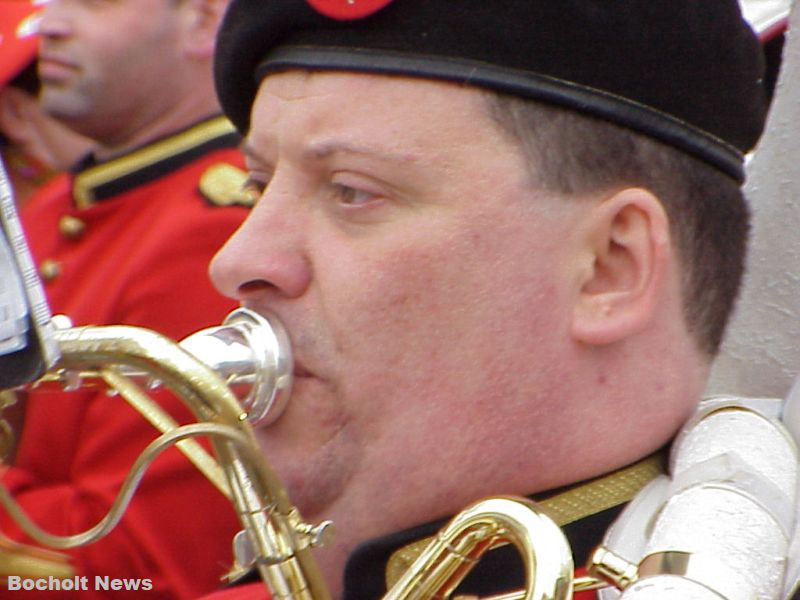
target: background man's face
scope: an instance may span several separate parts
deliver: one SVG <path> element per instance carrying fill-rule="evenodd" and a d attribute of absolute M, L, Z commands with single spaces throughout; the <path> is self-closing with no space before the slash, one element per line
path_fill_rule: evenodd
<path fill-rule="evenodd" d="M 147 107 L 160 112 L 175 103 L 169 82 L 184 65 L 186 58 L 181 49 L 186 8 L 177 8 L 168 0 L 128 0 L 93 2 L 78 0 L 52 0 L 43 10 L 41 25 L 39 73 L 42 83 L 40 101 L 47 112 L 93 137 L 106 138 L 113 131 L 139 127 L 139 116 Z"/>

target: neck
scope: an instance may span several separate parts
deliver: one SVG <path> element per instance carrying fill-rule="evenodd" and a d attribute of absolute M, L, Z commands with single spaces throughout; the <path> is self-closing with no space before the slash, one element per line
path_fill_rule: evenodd
<path fill-rule="evenodd" d="M 106 136 L 95 149 L 94 155 L 97 160 L 102 162 L 128 153 L 135 149 L 142 147 L 154 141 L 171 135 L 217 113 L 218 109 L 213 106 L 202 106 L 190 111 L 182 112 L 177 119 L 173 113 L 160 115 L 153 119 L 136 127 L 132 127 L 129 131 L 117 136 Z"/>
<path fill-rule="evenodd" d="M 74 128 L 98 142 L 98 146 L 95 150 L 95 157 L 101 161 L 125 154 L 137 148 L 186 128 L 211 115 L 219 114 L 220 110 L 210 79 L 196 77 L 189 80 L 194 82 L 191 87 L 183 84 L 175 86 L 147 104 L 142 104 L 134 111 L 129 114 L 110 114 L 98 115 L 96 120 L 87 119 L 84 123 L 74 124 Z"/>

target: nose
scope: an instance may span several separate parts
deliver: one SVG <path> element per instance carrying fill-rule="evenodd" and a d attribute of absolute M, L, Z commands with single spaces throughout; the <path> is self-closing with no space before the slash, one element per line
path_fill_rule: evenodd
<path fill-rule="evenodd" d="M 220 292 L 243 303 L 252 302 L 262 303 L 277 298 L 297 298 L 307 290 L 311 280 L 311 268 L 306 246 L 306 239 L 308 228 L 308 217 L 301 202 L 295 201 L 290 193 L 275 191 L 271 185 L 239 228 L 214 257 L 209 268 L 211 280 Z"/>
<path fill-rule="evenodd" d="M 44 3 L 39 13 L 38 34 L 42 40 L 46 40 L 65 37 L 70 34 L 70 26 L 69 22 L 64 15 L 61 9 L 62 0 L 50 0 Z"/>

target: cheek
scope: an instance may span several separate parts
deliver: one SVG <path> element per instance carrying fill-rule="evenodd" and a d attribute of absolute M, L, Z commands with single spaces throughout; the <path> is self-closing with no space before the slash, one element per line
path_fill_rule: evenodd
<path fill-rule="evenodd" d="M 341 400 L 350 419 L 349 429 L 359 431 L 365 464 L 393 465 L 399 479 L 407 473 L 424 473 L 444 481 L 453 474 L 442 465 L 469 464 L 476 474 L 484 458 L 482 451 L 496 434 L 535 414 L 553 410 L 552 402 L 560 397 L 553 389 L 553 382 L 563 380 L 560 322 L 553 308 L 564 305 L 559 296 L 555 264 L 537 261 L 530 253 L 482 240 L 464 238 L 463 244 L 453 240 L 439 248 L 417 246 L 385 254 L 353 278 L 346 311 L 339 315 L 335 337 L 339 343 Z M 457 436 L 442 438 L 442 431 L 459 431 Z M 496 466 L 489 464 L 484 472 L 488 476 Z"/>
<path fill-rule="evenodd" d="M 456 284 L 440 260 L 429 253 L 413 249 L 407 249 L 381 254 L 378 260 L 359 260 L 357 264 L 338 264 L 339 274 L 344 278 L 338 286 L 338 290 L 324 295 L 327 301 L 335 293 L 339 300 L 327 303 L 338 308 L 333 319 L 336 329 L 333 333 L 340 354 L 368 364 L 381 360 L 386 368 L 399 367 L 401 363 L 411 361 L 429 345 L 429 338 L 448 334 L 450 328 L 441 320 L 443 311 L 449 307 Z"/>
<path fill-rule="evenodd" d="M 553 330 L 556 323 L 552 308 L 560 305 L 554 263 L 541 260 L 542 247 L 534 251 L 529 244 L 514 244 L 502 239 L 485 240 L 476 234 L 445 237 L 438 245 L 406 244 L 388 252 L 375 253 L 375 260 L 339 264 L 339 274 L 348 280 L 338 285 L 340 301 L 331 305 L 347 307 L 336 315 L 334 335 L 340 354 L 358 375 L 354 379 L 362 389 L 378 397 L 412 393 L 422 388 L 433 398 L 461 394 L 482 396 L 513 386 L 519 370 L 532 359 L 531 352 L 548 344 L 548 330 Z"/>
<path fill-rule="evenodd" d="M 474 275 L 472 270 L 464 267 L 460 253 L 452 246 L 428 245 L 403 244 L 388 250 L 360 254 L 339 267 L 341 275 L 347 278 L 347 284 L 342 284 L 341 289 L 346 300 L 338 306 L 346 306 L 350 327 L 361 327 L 373 337 L 390 337 L 394 339 L 416 338 L 423 345 L 427 345 L 427 338 L 450 334 L 452 326 L 464 312 L 471 299 L 465 292 L 465 288 L 473 288 Z"/>

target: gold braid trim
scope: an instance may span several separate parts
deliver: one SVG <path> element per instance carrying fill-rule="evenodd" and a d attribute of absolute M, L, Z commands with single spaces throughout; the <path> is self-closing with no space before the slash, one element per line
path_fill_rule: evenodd
<path fill-rule="evenodd" d="M 219 116 L 201 123 L 190 128 L 120 157 L 89 168 L 77 174 L 73 182 L 73 195 L 77 208 L 84 209 L 93 204 L 95 200 L 94 193 L 95 188 L 133 172 L 167 159 L 215 138 L 235 131 L 233 125 L 224 117 Z"/>

